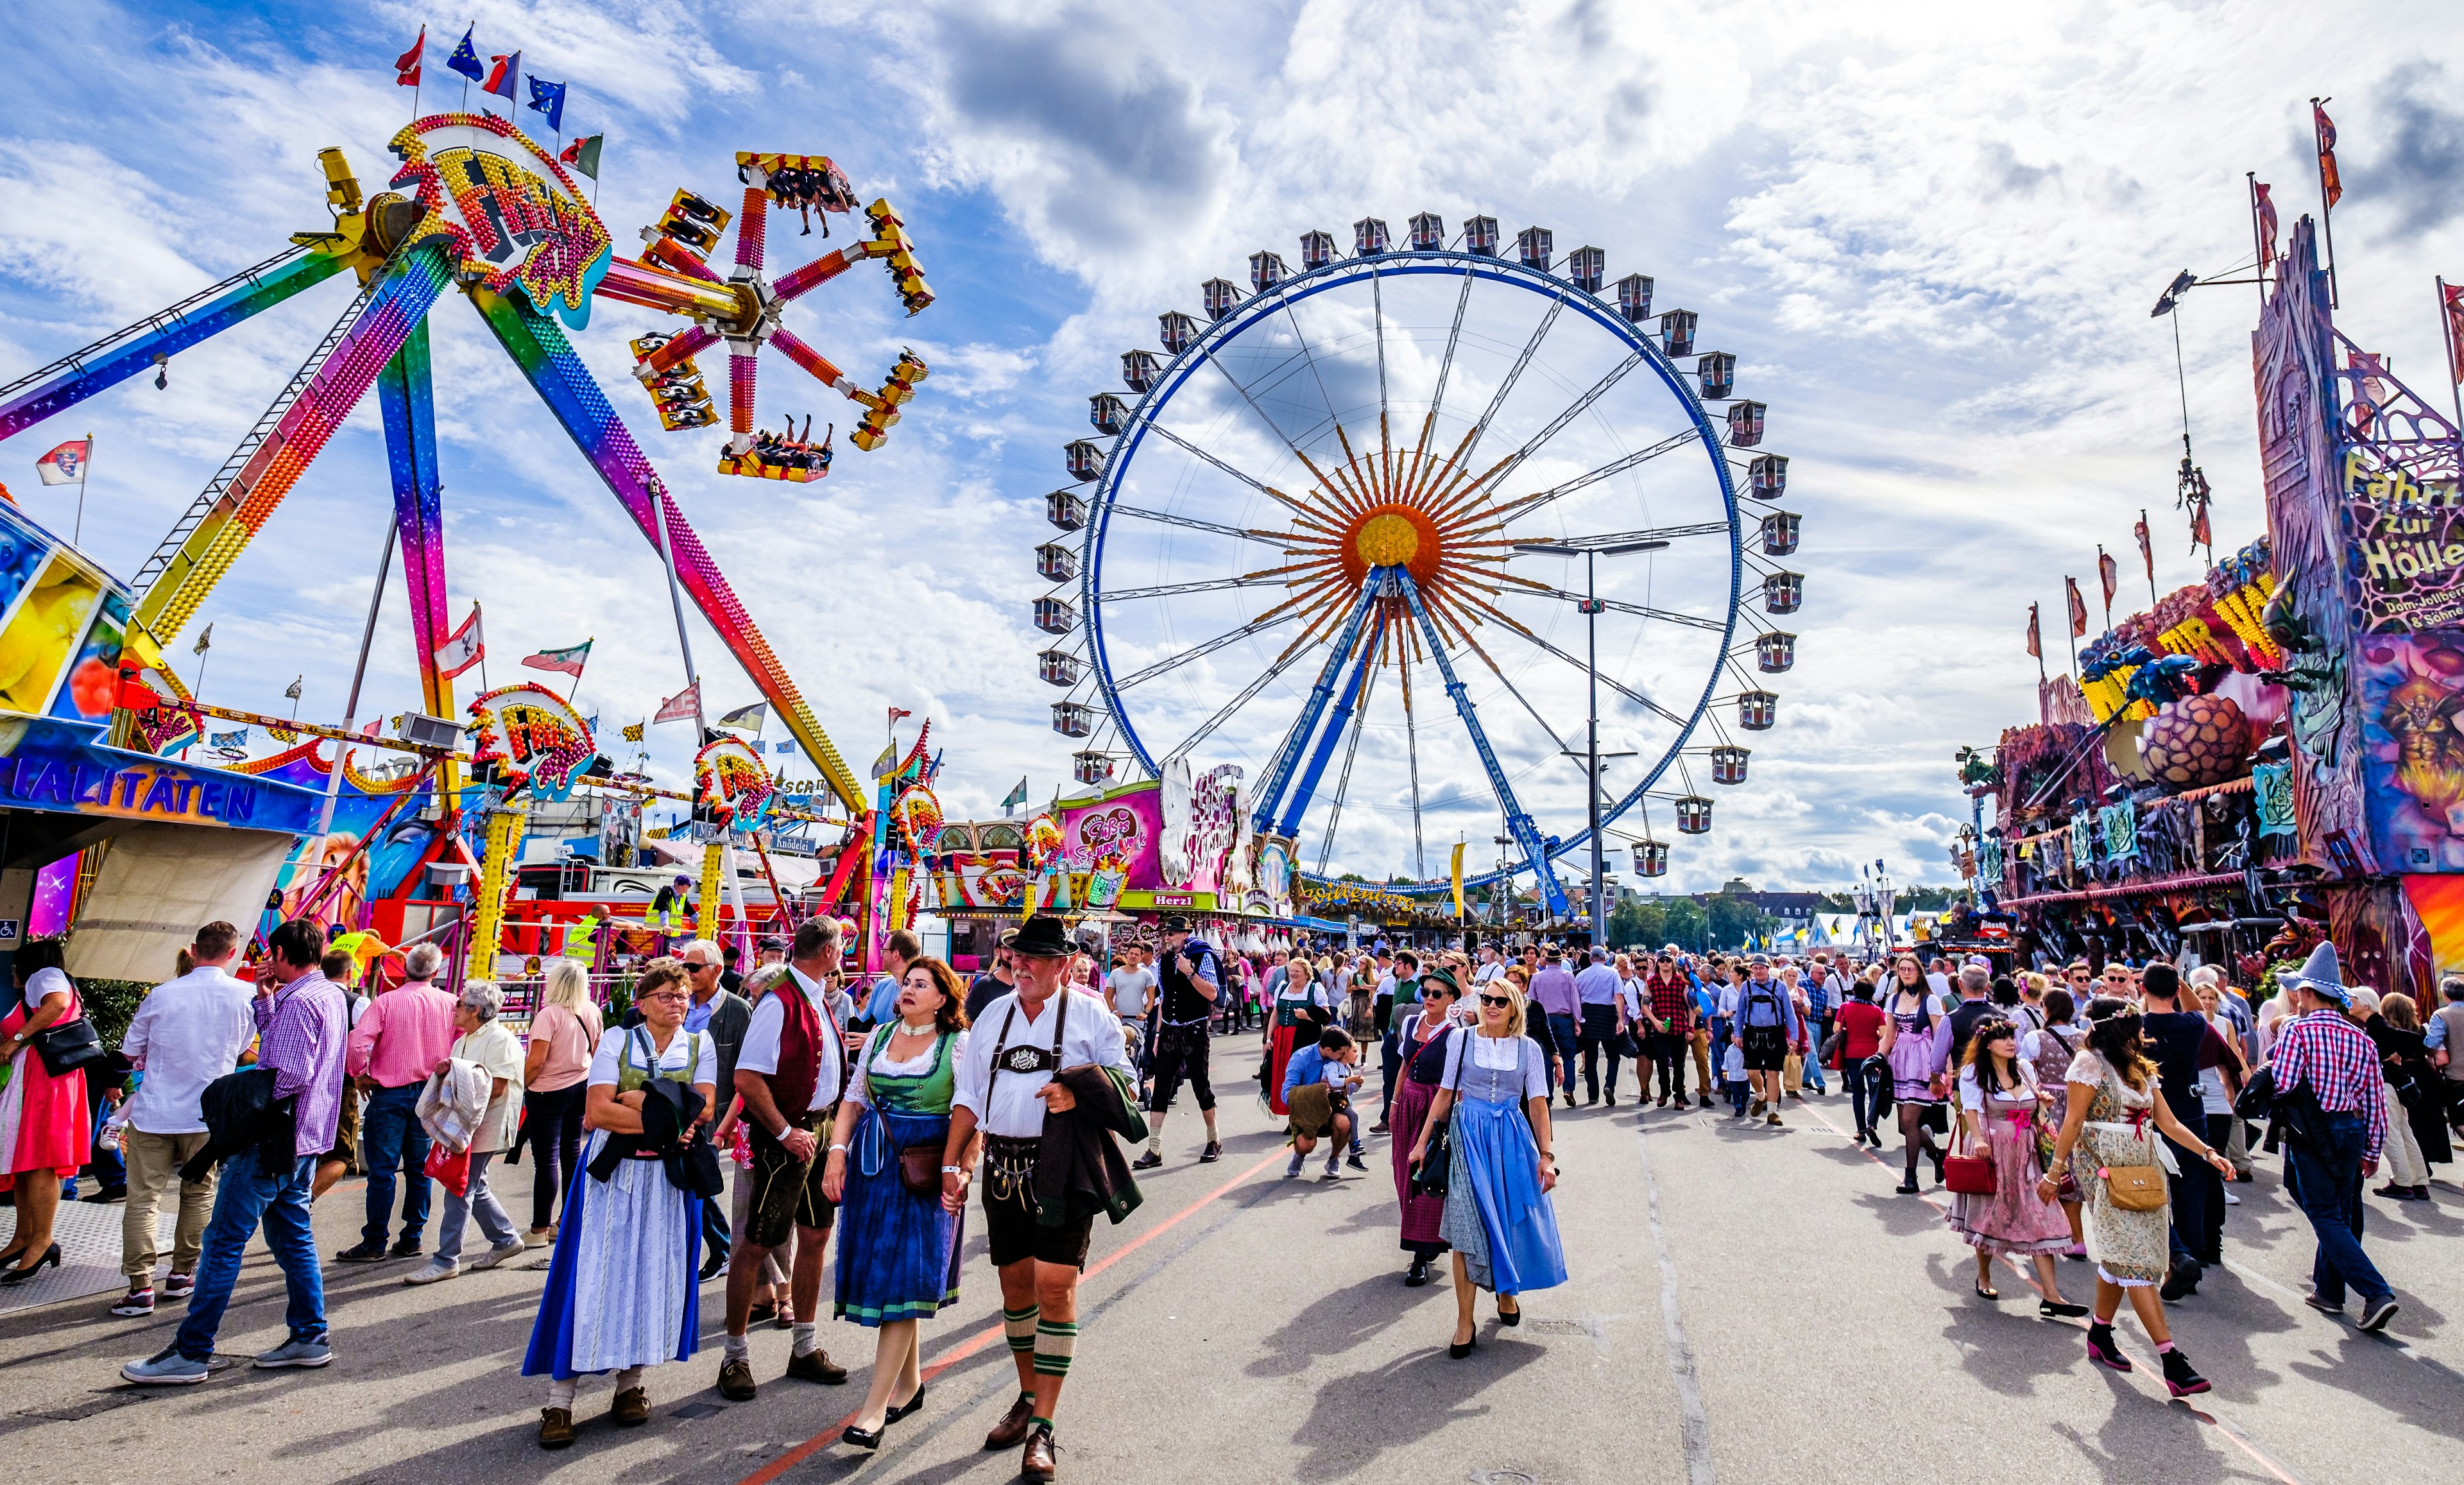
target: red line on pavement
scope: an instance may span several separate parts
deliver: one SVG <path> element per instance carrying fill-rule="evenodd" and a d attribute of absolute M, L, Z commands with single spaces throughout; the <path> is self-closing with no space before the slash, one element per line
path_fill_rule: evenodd
<path fill-rule="evenodd" d="M 1279 1149 L 1252 1166 L 1198 1198 L 1089 1266 L 1082 1275 L 1081 1283 L 1096 1276 L 1285 1157 Z M 861 1410 L 860 1407 L 836 1423 L 792 1448 L 738 1481 L 737 1485 L 767 1485 L 838 1438 Z M 980 1351 L 1003 1335 L 1003 1326 L 997 1320 L 954 1344 L 920 1372 L 920 1383 L 926 1384 L 946 1370 Z"/>
<path fill-rule="evenodd" d="M 2283 1485 L 2302 1485 L 2301 1481 L 2250 1441 L 2237 1427 L 2182 1399 L 2168 1397 L 2167 1402 L 2179 1402 L 2190 1415 L 2214 1428 Z M 2041 1296 L 2042 1291 L 2034 1274 L 2009 1254 L 2001 1254 L 2001 1261 Z M 1846 1138 L 1832 1121 L 1810 1104 L 1802 1104 L 1802 1111 L 1814 1118 L 1836 1136 Z M 1889 1167 L 1873 1149 L 1860 1143 L 1854 1147 L 1868 1160 L 1887 1171 Z M 1948 1208 L 1929 1194 L 1920 1194 L 1919 1199 L 1947 1216 Z M 2161 1370 L 2161 1365 L 2150 1358 L 2141 1357 L 2137 1364 Z"/>

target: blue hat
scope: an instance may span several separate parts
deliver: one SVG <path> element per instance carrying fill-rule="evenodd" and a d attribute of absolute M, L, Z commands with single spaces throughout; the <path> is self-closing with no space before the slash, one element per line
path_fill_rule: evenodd
<path fill-rule="evenodd" d="M 2339 959 L 2332 942 L 2322 942 L 2312 953 L 2299 971 L 2278 973 L 2279 984 L 2302 989 L 2342 1005 L 2349 1003 L 2349 987 L 2343 983 Z"/>

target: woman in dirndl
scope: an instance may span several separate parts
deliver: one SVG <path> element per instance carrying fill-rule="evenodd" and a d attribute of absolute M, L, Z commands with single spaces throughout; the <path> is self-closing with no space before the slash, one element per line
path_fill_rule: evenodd
<path fill-rule="evenodd" d="M 2069 1246 L 2069 1228 L 2054 1199 L 2036 1194 L 2041 1169 L 2035 1134 L 2047 1098 L 2038 1086 L 2034 1069 L 2019 1056 L 2014 1023 L 1990 1016 L 1973 1028 L 1958 1084 L 1961 1128 L 1970 1153 L 1983 1152 L 1990 1160 L 1995 1186 L 1990 1193 L 1956 1192 L 1947 1220 L 1952 1230 L 1975 1251 L 1975 1291 L 1981 1299 L 1999 1300 L 1991 1266 L 1996 1255 L 2016 1254 L 2030 1257 L 2040 1283 L 2040 1318 L 2075 1318 L 2088 1314 L 2088 1307 L 2063 1300 L 2053 1256 Z"/>
<path fill-rule="evenodd" d="M 1265 1072 L 1263 1090 L 1270 1114 L 1287 1119 L 1290 1112 L 1282 1091 L 1287 1066 L 1297 1047 L 1314 1045 L 1320 1032 L 1331 1020 L 1331 1003 L 1315 964 L 1304 955 L 1295 955 L 1289 964 L 1286 980 L 1268 1008 L 1265 1039 Z"/>
<path fill-rule="evenodd" d="M 644 1134 L 645 1090 L 654 1077 L 689 1085 L 702 1099 L 697 1124 L 712 1117 L 717 1054 L 710 1034 L 681 1029 L 690 998 L 681 963 L 661 957 L 643 968 L 633 993 L 643 1023 L 604 1035 L 587 1073 L 583 1148 L 568 1187 L 541 1302 L 521 1375 L 552 1377 L 538 1438 L 541 1448 L 561 1449 L 575 1440 L 572 1413 L 580 1375 L 616 1372 L 611 1419 L 621 1427 L 640 1426 L 649 1418 L 643 1374 L 647 1366 L 694 1354 L 698 1328 L 698 1257 L 702 1198 L 671 1183 L 665 1162 L 654 1152 L 620 1159 L 608 1179 L 597 1179 L 588 1168 L 616 1136 Z"/>
<path fill-rule="evenodd" d="M 2180 1122 L 2162 1095 L 2155 1067 L 2144 1054 L 2139 1009 L 2123 1000 L 2101 996 L 2089 1005 L 2086 1041 L 2068 1071 L 2068 1110 L 2051 1164 L 2036 1188 L 2040 1198 L 2053 1199 L 2064 1170 L 2071 1173 L 2081 1192 L 2088 1253 L 2097 1266 L 2097 1289 L 2086 1343 L 2090 1359 L 2121 1372 L 2134 1369 L 2113 1341 L 2112 1321 L 2125 1294 L 2160 1357 L 2166 1384 L 2176 1398 L 2211 1389 L 2172 1341 L 2157 1291 L 2169 1266 L 2169 1203 L 2135 1210 L 2114 1204 L 2109 1173 L 2117 1169 L 2157 1167 L 2174 1174 L 2174 1158 L 2159 1132 L 2229 1173 L 2231 1163 Z M 2159 1178 L 2154 1186 L 2161 1194 L 2168 1183 Z"/>
<path fill-rule="evenodd" d="M 2021 1034 L 2020 1054 L 2035 1070 L 2038 1086 L 2050 1098 L 2038 1120 L 2039 1159 L 2049 1165 L 2057 1134 L 2066 1120 L 2069 1094 L 2068 1070 L 2081 1045 L 2083 1033 L 2073 1025 L 2077 1006 L 2069 989 L 2057 986 L 2046 989 L 2042 1004 L 2046 1019 L 2043 1027 Z M 2087 1255 L 2080 1208 L 2080 1191 L 2066 1171 L 2057 1183 L 2057 1199 L 2072 1235 L 2066 1252 L 2069 1259 L 2083 1260 Z"/>
<path fill-rule="evenodd" d="M 1402 1065 L 1390 1116 L 1390 1127 L 1404 1133 L 1417 1132 L 1424 1123 L 1443 1074 L 1447 1044 L 1460 1029 L 1450 1017 L 1463 993 L 1457 970 L 1449 964 L 1426 970 L 1419 980 L 1419 1008 L 1399 1026 L 1397 1038 Z M 1400 1246 L 1413 1255 L 1404 1281 L 1408 1287 L 1423 1287 L 1429 1279 L 1429 1265 L 1450 1246 L 1439 1230 L 1446 1208 L 1443 1195 L 1413 1194 L 1413 1142 L 1399 1138 L 1391 1141 L 1391 1157 L 1400 1210 Z"/>
<path fill-rule="evenodd" d="M 1476 1346 L 1475 1287 L 1494 1293 L 1501 1325 L 1515 1326 L 1522 1318 L 1519 1296 L 1564 1283 L 1568 1275 L 1550 1192 L 1556 1182 L 1549 1111 L 1551 1070 L 1537 1045 L 1524 1034 L 1525 1002 L 1521 987 L 1503 978 L 1479 987 L 1479 1018 L 1472 1031 L 1449 1036 L 1441 1083 L 1411 1154 L 1415 1164 L 1425 1158 L 1433 1130 L 1444 1126 L 1451 1150 L 1448 1186 L 1439 1234 L 1452 1246 L 1457 1316 L 1449 1358 L 1467 1358 Z"/>
<path fill-rule="evenodd" d="M 942 1154 L 948 1136 L 957 1068 L 967 1043 L 963 983 L 947 964 L 931 957 L 912 961 L 902 979 L 894 1021 L 873 1031 L 850 1075 L 839 1126 L 850 1130 L 846 1142 L 829 1146 L 823 1193 L 840 1206 L 834 1316 L 878 1331 L 869 1392 L 841 1439 L 867 1450 L 877 1449 L 886 1426 L 921 1408 L 924 1393 L 919 1365 L 919 1322 L 957 1300 L 964 1209 L 952 1213 L 941 1201 Z M 902 1182 L 900 1152 L 918 1145 L 932 1151 L 930 1192 L 919 1196 Z M 972 1169 L 976 1151 L 970 1149 L 959 1164 Z"/>
<path fill-rule="evenodd" d="M 1948 1089 L 1941 1068 L 1946 1055 L 1942 1042 L 1947 1034 L 1947 1024 L 1936 1015 L 1932 993 L 1915 956 L 1903 954 L 1894 964 L 1893 977 L 1886 982 L 1882 1008 L 1889 1019 L 1881 1051 L 1890 1069 L 1892 1093 L 1904 1143 L 1903 1172 L 1898 1194 L 1915 1194 L 1919 1189 L 1917 1173 L 1920 1151 L 1931 1158 L 1937 1185 L 1943 1181 L 1944 1151 L 1935 1144 L 1929 1128 Z"/>

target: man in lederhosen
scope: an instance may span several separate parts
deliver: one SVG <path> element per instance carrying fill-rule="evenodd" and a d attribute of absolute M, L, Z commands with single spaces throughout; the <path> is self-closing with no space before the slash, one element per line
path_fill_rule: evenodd
<path fill-rule="evenodd" d="M 1215 1098 L 1209 1079 L 1209 1028 L 1225 978 L 1217 950 L 1192 934 L 1187 920 L 1177 915 L 1165 918 L 1161 927 L 1164 949 L 1158 967 L 1159 990 L 1149 1065 L 1153 1084 L 1148 1102 L 1149 1148 L 1132 1164 L 1138 1170 L 1161 1165 L 1160 1142 L 1165 1117 L 1181 1081 L 1188 1081 L 1206 1124 L 1207 1140 L 1199 1163 L 1215 1163 L 1222 1154 L 1217 1126 Z"/>
<path fill-rule="evenodd" d="M 988 1004 L 973 1030 L 957 1074 L 953 1113 L 943 1169 L 945 1208 L 962 1209 L 969 1175 L 957 1162 L 979 1126 L 984 1131 L 983 1204 L 991 1259 L 1000 1278 L 1006 1338 L 1017 1368 L 1021 1395 L 984 1442 L 988 1451 L 1024 1444 L 1021 1473 L 1031 1481 L 1054 1477 L 1053 1419 L 1077 1336 L 1076 1287 L 1091 1238 L 1092 1213 L 1057 1226 L 1039 1223 L 1035 1195 L 1036 1165 L 1046 1115 L 1069 1112 L 1077 1099 L 1054 1074 L 1094 1063 L 1134 1080 L 1120 1022 L 1101 999 L 1066 990 L 1067 968 L 1077 949 L 1055 916 L 1027 918 L 1012 943 L 1018 989 Z"/>

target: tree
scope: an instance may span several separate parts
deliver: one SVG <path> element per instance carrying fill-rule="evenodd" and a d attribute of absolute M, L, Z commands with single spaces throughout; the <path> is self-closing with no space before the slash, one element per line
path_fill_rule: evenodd
<path fill-rule="evenodd" d="M 1689 898 L 1665 899 L 1663 905 L 1663 922 L 1659 942 L 1675 943 L 1682 948 L 1697 952 L 1706 951 L 1709 946 L 1708 923 L 1702 906 Z"/>
<path fill-rule="evenodd" d="M 1612 947 L 1655 946 L 1666 941 L 1666 904 L 1638 898 L 1630 898 L 1616 905 L 1610 915 L 1607 931 L 1607 942 Z"/>

